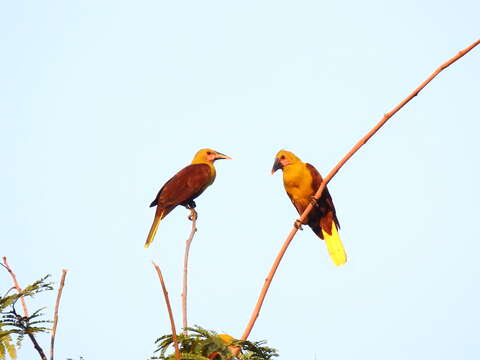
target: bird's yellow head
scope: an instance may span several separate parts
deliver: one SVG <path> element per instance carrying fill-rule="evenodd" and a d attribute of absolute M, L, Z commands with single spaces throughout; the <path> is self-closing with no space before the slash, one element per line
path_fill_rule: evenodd
<path fill-rule="evenodd" d="M 284 150 L 280 150 L 276 155 L 272 170 L 272 174 L 276 172 L 278 169 L 282 169 L 286 166 L 297 163 L 302 161 L 296 156 L 296 155 L 291 152 Z"/>
<path fill-rule="evenodd" d="M 200 149 L 195 155 L 192 161 L 192 164 L 204 163 L 208 163 L 212 164 L 215 161 L 221 159 L 230 159 L 232 158 L 228 156 L 211 149 L 205 148 L 204 149 Z"/>

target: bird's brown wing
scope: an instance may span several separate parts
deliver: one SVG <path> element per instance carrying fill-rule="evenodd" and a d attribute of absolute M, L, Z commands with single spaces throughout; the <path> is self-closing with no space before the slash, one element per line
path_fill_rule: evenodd
<path fill-rule="evenodd" d="M 178 205 L 184 205 L 198 196 L 212 183 L 212 175 L 209 165 L 205 164 L 191 164 L 181 170 L 165 183 L 165 184 L 160 190 L 155 199 L 151 204 L 150 207 L 157 206 L 164 209 L 169 209 L 169 211 Z"/>
<path fill-rule="evenodd" d="M 313 209 L 309 216 L 309 225 L 314 231 L 318 235 L 323 238 L 321 231 L 322 228 L 329 233 L 331 233 L 331 224 L 333 220 L 339 230 L 340 228 L 332 198 L 327 188 L 325 188 L 320 198 L 317 202 L 318 206 Z M 315 194 L 323 180 L 320 174 L 315 167 L 307 163 L 306 166 L 312 176 L 312 194 Z"/>

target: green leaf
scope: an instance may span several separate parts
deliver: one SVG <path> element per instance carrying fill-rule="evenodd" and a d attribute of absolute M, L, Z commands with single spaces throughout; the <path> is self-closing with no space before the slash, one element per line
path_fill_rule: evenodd
<path fill-rule="evenodd" d="M 8 342 L 6 345 L 7 351 L 11 359 L 15 360 L 17 357 L 17 355 L 15 347 L 12 343 Z"/>
<path fill-rule="evenodd" d="M 11 338 L 7 331 L 0 331 L 2 335 L 0 338 L 0 359 L 2 360 L 6 359 L 6 355 L 8 352 L 9 357 L 14 360 L 16 359 L 16 350 L 14 346 L 11 342 Z"/>

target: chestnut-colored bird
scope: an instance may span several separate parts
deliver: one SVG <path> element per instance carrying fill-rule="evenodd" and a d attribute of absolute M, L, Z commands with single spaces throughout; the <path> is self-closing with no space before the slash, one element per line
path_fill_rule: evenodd
<path fill-rule="evenodd" d="M 289 197 L 299 214 L 301 215 L 306 208 L 311 203 L 315 205 L 303 223 L 309 226 L 318 237 L 325 240 L 329 254 L 335 265 L 339 266 L 345 264 L 347 259 L 346 254 L 338 233 L 340 227 L 332 199 L 327 188 L 323 192 L 319 200 L 315 201 L 314 196 L 320 185 L 323 179 L 315 167 L 310 164 L 302 162 L 296 155 L 286 150 L 282 150 L 277 153 L 272 170 L 272 175 L 277 169 L 282 169 L 284 186 Z"/>
<path fill-rule="evenodd" d="M 204 190 L 215 181 L 216 171 L 213 163 L 219 159 L 231 159 L 230 157 L 211 149 L 201 149 L 195 155 L 191 164 L 182 169 L 164 184 L 149 207 L 157 206 L 155 217 L 145 244 L 145 249 L 149 246 L 153 240 L 161 220 L 167 216 L 176 206 L 181 205 L 189 209 L 193 209 L 196 205 L 194 201 Z"/>

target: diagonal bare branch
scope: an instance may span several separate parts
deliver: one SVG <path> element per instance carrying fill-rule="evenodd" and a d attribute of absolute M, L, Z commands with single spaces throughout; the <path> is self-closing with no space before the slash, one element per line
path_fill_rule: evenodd
<path fill-rule="evenodd" d="M 441 65 L 423 82 L 395 107 L 380 120 L 375 127 L 370 130 L 367 134 L 358 141 L 355 145 L 331 171 L 323 180 L 319 188 L 315 194 L 315 198 L 319 199 L 327 184 L 336 174 L 345 163 L 373 136 L 389 119 L 411 100 L 431 81 L 442 71 L 462 57 L 478 45 L 480 44 L 480 40 L 477 40 L 469 46 Z M 242 341 L 247 339 L 258 317 L 264 300 L 274 275 L 288 247 L 298 230 L 296 227 L 293 227 L 286 239 L 271 268 L 271 269 L 265 280 L 264 284 L 248 324 L 241 338 Z M 302 224 L 314 206 L 309 204 L 299 219 Z"/>
<path fill-rule="evenodd" d="M 175 324 L 171 307 L 168 294 L 164 280 L 159 266 L 153 261 L 152 262 L 152 263 L 158 275 L 164 295 L 167 308 L 170 320 L 172 332 L 172 335 L 175 351 L 176 360 L 181 360 L 180 353 L 178 345 L 178 340 L 177 338 Z"/>
<path fill-rule="evenodd" d="M 14 286 L 18 292 L 19 294 L 22 290 L 18 282 L 15 274 L 8 264 L 6 255 L 1 259 L 3 259 L 3 263 L 5 268 L 6 268 L 10 275 L 12 279 Z M 29 317 L 29 314 L 24 297 L 22 296 L 20 299 L 25 317 Z"/>

